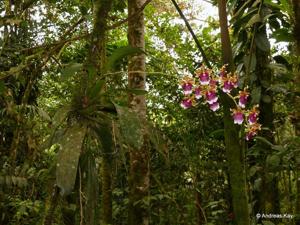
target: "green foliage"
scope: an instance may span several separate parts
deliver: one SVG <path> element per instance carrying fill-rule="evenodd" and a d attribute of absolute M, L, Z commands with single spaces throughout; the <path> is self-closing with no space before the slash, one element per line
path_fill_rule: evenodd
<path fill-rule="evenodd" d="M 86 134 L 86 128 L 78 124 L 73 124 L 75 125 L 69 127 L 63 137 L 61 143 L 61 148 L 58 154 L 57 160 L 56 177 L 56 182 L 58 186 L 61 190 L 60 192 L 62 195 L 66 195 L 70 194 L 73 189 L 77 175 L 77 171 L 79 158 L 81 153 L 83 141 Z"/>
<path fill-rule="evenodd" d="M 145 53 L 142 49 L 129 46 L 118 47 L 115 51 L 111 52 L 113 53 L 108 57 L 107 62 L 104 71 L 114 71 L 114 68 L 116 68 L 118 63 L 120 63 L 120 60 L 124 58 L 125 57 L 136 54 L 140 54 L 141 53 L 145 54 Z"/>
<path fill-rule="evenodd" d="M 143 128 L 141 119 L 132 109 L 115 104 L 115 105 L 118 115 L 120 121 L 120 125 L 122 133 L 124 140 L 128 145 L 138 149 L 142 147 L 144 138 L 144 132 L 145 132 Z"/>

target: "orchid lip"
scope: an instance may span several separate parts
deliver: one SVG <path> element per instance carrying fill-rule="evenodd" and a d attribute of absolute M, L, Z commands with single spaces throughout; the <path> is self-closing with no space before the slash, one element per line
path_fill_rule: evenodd
<path fill-rule="evenodd" d="M 210 109 L 213 111 L 217 111 L 220 107 L 219 103 L 217 102 L 213 102 L 215 103 L 210 104 Z"/>
<path fill-rule="evenodd" d="M 192 90 L 184 90 L 184 95 L 188 95 L 192 93 Z"/>

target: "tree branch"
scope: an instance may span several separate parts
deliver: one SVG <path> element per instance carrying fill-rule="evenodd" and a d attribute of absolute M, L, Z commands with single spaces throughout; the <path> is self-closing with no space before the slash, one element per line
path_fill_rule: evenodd
<path fill-rule="evenodd" d="M 194 40 L 201 54 L 202 54 L 203 60 L 207 67 L 211 69 L 212 67 L 205 53 L 205 52 L 202 47 L 198 39 L 190 25 L 183 13 L 178 5 L 175 0 L 171 0 L 181 17 L 184 21 Z"/>
<path fill-rule="evenodd" d="M 145 8 L 152 0 L 147 0 L 139 9 L 138 11 L 130 16 L 127 17 L 127 18 L 115 23 L 115 24 L 112 25 L 107 27 L 108 30 L 110 30 L 118 27 L 128 22 L 128 21 L 133 19 L 141 13 Z"/>

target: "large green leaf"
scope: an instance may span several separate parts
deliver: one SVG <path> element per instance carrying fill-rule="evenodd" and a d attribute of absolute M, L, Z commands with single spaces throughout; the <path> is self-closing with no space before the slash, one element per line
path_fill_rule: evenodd
<path fill-rule="evenodd" d="M 58 109 L 53 117 L 52 122 L 53 120 L 53 124 L 55 128 L 61 125 L 66 118 L 68 114 L 70 111 L 70 106 L 68 105 L 64 105 L 66 106 L 63 106 Z"/>
<path fill-rule="evenodd" d="M 147 127 L 149 136 L 151 142 L 154 146 L 157 151 L 167 160 L 168 160 L 169 154 L 168 150 L 169 150 L 166 142 L 162 133 L 163 132 L 161 132 L 151 124 L 149 123 Z"/>
<path fill-rule="evenodd" d="M 61 75 L 63 80 L 67 80 L 68 78 L 81 70 L 83 65 L 79 63 L 69 63 L 71 64 L 64 65 L 63 69 L 61 71 Z"/>
<path fill-rule="evenodd" d="M 258 14 L 254 14 L 248 22 L 246 26 L 246 27 L 250 27 L 256 23 L 261 22 L 261 18 L 260 14 L 256 13 Z"/>
<path fill-rule="evenodd" d="M 107 121 L 102 121 L 94 127 L 95 132 L 96 132 L 99 139 L 102 145 L 102 147 L 105 155 L 106 154 L 112 154 L 113 150 L 114 143 L 113 140 L 113 132 L 112 121 L 109 119 L 105 120 Z"/>
<path fill-rule="evenodd" d="M 129 108 L 120 106 L 116 104 L 115 105 L 119 119 L 120 122 L 121 132 L 125 142 L 130 146 L 135 148 L 138 149 L 142 147 L 144 139 L 144 130 L 142 124 L 142 122 L 138 115 Z"/>
<path fill-rule="evenodd" d="M 249 69 L 250 73 L 252 71 L 254 71 L 257 63 L 256 57 L 253 53 L 252 55 L 245 55 L 243 58 L 244 64 L 248 71 Z"/>
<path fill-rule="evenodd" d="M 105 71 L 115 70 L 114 69 L 115 67 L 118 62 L 119 61 L 123 58 L 130 55 L 145 53 L 141 48 L 137 48 L 129 46 L 123 46 L 125 47 L 121 47 L 115 50 L 112 54 L 108 59 L 105 67 Z"/>
<path fill-rule="evenodd" d="M 67 129 L 61 142 L 61 148 L 59 152 L 58 152 L 56 172 L 56 181 L 58 186 L 61 190 L 61 195 L 66 195 L 70 194 L 74 186 L 76 178 L 78 163 L 82 147 L 82 145 L 86 132 L 86 128 L 78 124 L 74 124 L 74 125 Z"/>
<path fill-rule="evenodd" d="M 257 33 L 255 36 L 255 43 L 258 48 L 265 52 L 271 51 L 270 50 L 270 43 L 268 38 L 266 34 L 261 33 Z"/>

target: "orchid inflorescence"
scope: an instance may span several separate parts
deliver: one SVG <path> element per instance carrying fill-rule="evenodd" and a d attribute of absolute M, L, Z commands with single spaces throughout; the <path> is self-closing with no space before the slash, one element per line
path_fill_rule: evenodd
<path fill-rule="evenodd" d="M 236 107 L 235 109 L 231 109 L 233 118 L 234 124 L 242 125 L 244 122 L 246 135 L 246 140 L 249 140 L 253 138 L 261 128 L 261 126 L 258 122 L 258 116 L 259 114 L 258 105 L 253 106 L 252 109 L 248 110 L 246 108 L 250 94 L 247 90 L 247 87 L 239 91 L 238 95 L 234 97 L 231 94 L 232 90 L 238 88 L 238 77 L 236 73 L 227 73 L 225 64 L 220 70 L 218 75 L 215 75 L 212 69 L 209 69 L 204 66 L 202 66 L 195 71 L 195 75 L 196 76 L 192 77 L 188 75 L 184 76 L 180 83 L 181 87 L 183 90 L 184 98 L 181 102 L 181 106 L 185 109 L 191 108 L 197 104 L 196 100 L 204 99 L 204 102 L 209 105 L 209 108 L 213 111 L 217 111 L 220 107 L 218 100 L 218 90 L 221 89 L 225 93 L 231 97 L 235 103 Z"/>

